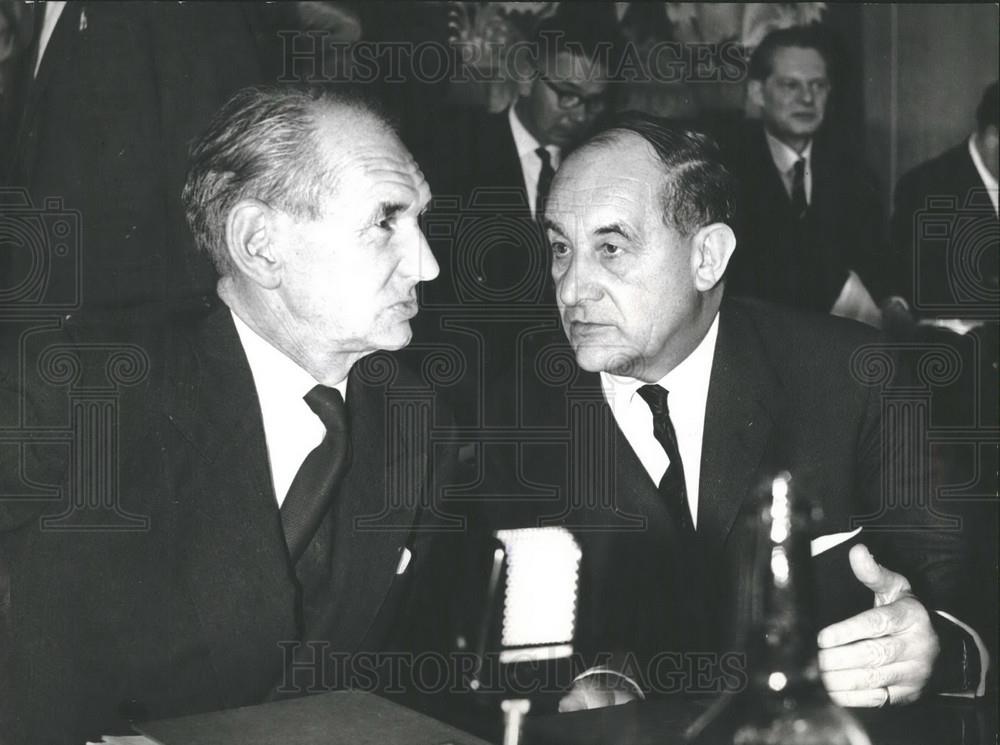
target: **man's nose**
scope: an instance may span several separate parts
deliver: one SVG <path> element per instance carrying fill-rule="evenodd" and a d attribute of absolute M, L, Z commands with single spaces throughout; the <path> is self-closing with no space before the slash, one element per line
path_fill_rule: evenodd
<path fill-rule="evenodd" d="M 422 231 L 418 227 L 417 231 L 417 244 L 412 251 L 409 259 L 411 263 L 410 272 L 418 282 L 426 282 L 434 279 L 440 274 L 440 268 Z"/>
<path fill-rule="evenodd" d="M 591 294 L 591 282 L 588 269 L 584 266 L 585 262 L 576 257 L 570 260 L 568 265 L 563 273 L 555 278 L 557 297 L 561 306 L 566 307 L 571 307 L 579 304 Z"/>

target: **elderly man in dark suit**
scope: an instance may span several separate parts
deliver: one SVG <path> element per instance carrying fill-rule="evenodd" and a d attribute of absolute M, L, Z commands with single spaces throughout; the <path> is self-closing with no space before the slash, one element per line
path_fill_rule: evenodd
<path fill-rule="evenodd" d="M 271 696 L 346 684 L 345 672 L 324 669 L 324 652 L 348 655 L 385 649 L 421 557 L 413 532 L 426 504 L 431 467 L 430 416 L 405 416 L 429 402 L 425 385 L 384 356 L 371 366 L 361 360 L 376 351 L 400 349 L 411 339 L 410 320 L 417 312 L 416 286 L 439 271 L 417 222 L 431 195 L 418 167 L 384 118 L 366 103 L 343 94 L 280 89 L 245 89 L 227 103 L 195 146 L 183 198 L 196 242 L 219 268 L 221 304 L 176 318 L 130 316 L 119 329 L 69 318 L 64 329 L 42 328 L 25 336 L 4 376 L 8 432 L 71 429 L 75 449 L 34 443 L 3 452 L 0 551 L 5 587 L 7 680 L 13 699 L 4 702 L 4 742 L 69 743 L 127 730 L 126 722 L 257 703 Z M 114 408 L 95 421 L 80 400 L 96 396 Z"/>
<path fill-rule="evenodd" d="M 739 232 L 741 247 L 729 269 L 730 291 L 800 308 L 829 312 L 876 324 L 879 320 L 875 301 L 882 290 L 877 270 L 880 255 L 883 215 L 874 178 L 856 156 L 831 139 L 831 133 L 823 128 L 833 84 L 829 45 L 822 32 L 809 26 L 772 31 L 754 51 L 749 66 L 748 98 L 761 113 L 761 122 L 749 124 L 733 147 L 729 159 L 740 186 Z"/>
<path fill-rule="evenodd" d="M 866 706 L 912 701 L 930 687 L 979 688 L 982 670 L 975 635 L 935 611 L 963 615 L 961 543 L 955 532 L 931 531 L 934 511 L 920 506 L 918 475 L 892 465 L 912 444 L 903 430 L 887 441 L 877 371 L 886 354 L 875 333 L 856 323 L 729 297 L 724 278 L 738 240 L 731 227 L 736 187 L 708 140 L 644 115 L 630 115 L 612 124 L 569 157 L 555 179 L 545 215 L 562 328 L 568 341 L 538 338 L 536 354 L 517 370 L 518 433 L 492 483 L 516 482 L 484 506 L 486 526 L 563 525 L 574 530 L 583 550 L 578 646 L 598 660 L 633 652 L 646 688 L 662 692 L 677 677 L 655 663 L 657 655 L 738 651 L 753 608 L 754 490 L 780 470 L 789 469 L 800 492 L 823 508 L 824 518 L 813 547 L 820 588 L 820 663 L 827 687 L 841 703 Z M 609 670 L 596 668 L 579 680 L 564 709 L 622 700 L 604 696 Z"/>

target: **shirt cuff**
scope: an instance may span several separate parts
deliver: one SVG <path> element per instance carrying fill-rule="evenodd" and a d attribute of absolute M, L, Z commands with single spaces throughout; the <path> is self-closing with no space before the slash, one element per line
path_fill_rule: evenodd
<path fill-rule="evenodd" d="M 980 658 L 979 679 L 975 689 L 961 692 L 943 692 L 939 695 L 963 697 L 971 698 L 984 696 L 985 692 L 987 675 L 990 659 L 988 651 L 980 635 L 970 626 L 945 611 L 935 610 L 938 615 L 962 629 L 974 642 Z"/>
<path fill-rule="evenodd" d="M 628 692 L 633 694 L 640 700 L 645 700 L 645 695 L 640 686 L 637 682 L 628 676 L 616 670 L 607 667 L 597 666 L 588 669 L 576 676 L 573 680 L 574 684 L 582 679 L 601 676 L 606 678 L 611 685 L 608 687 L 614 689 L 624 689 Z"/>

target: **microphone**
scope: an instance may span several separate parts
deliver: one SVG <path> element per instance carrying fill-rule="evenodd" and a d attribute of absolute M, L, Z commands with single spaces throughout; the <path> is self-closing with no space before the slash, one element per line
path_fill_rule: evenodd
<path fill-rule="evenodd" d="M 581 549 L 570 531 L 560 527 L 499 530 L 494 533 L 496 541 L 483 612 L 478 633 L 477 666 L 469 686 L 475 691 L 481 687 L 480 675 L 487 652 L 497 652 L 500 665 L 555 660 L 572 657 L 577 611 Z"/>

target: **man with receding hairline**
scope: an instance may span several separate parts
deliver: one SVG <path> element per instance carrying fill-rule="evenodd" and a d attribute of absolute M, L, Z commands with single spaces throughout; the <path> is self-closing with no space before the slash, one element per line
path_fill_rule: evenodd
<path fill-rule="evenodd" d="M 622 702 L 635 695 L 695 690 L 698 680 L 684 676 L 684 656 L 739 654 L 754 609 L 755 491 L 786 468 L 799 492 L 824 510 L 812 548 L 819 588 L 820 667 L 833 698 L 846 705 L 873 706 L 911 702 L 928 690 L 977 690 L 982 670 L 974 636 L 934 610 L 962 613 L 962 545 L 957 533 L 920 531 L 931 517 L 917 508 L 905 513 L 914 529 L 879 532 L 869 519 L 897 494 L 882 494 L 882 472 L 905 444 L 883 438 L 879 391 L 852 374 L 852 356 L 879 349 L 877 335 L 860 324 L 729 297 L 725 272 L 740 242 L 733 230 L 735 185 L 712 142 L 651 116 L 626 113 L 574 152 L 558 172 L 544 217 L 552 253 L 552 273 L 563 330 L 580 372 L 543 376 L 541 364 L 520 372 L 518 423 L 527 437 L 510 450 L 515 462 L 501 464 L 496 477 L 506 497 L 484 507 L 483 521 L 494 526 L 564 525 L 573 530 L 583 550 L 577 647 L 598 664 L 581 675 L 560 708 L 570 710 Z M 563 340 L 539 337 L 534 361 L 561 354 Z M 910 500 L 919 475 L 902 468 L 901 492 Z M 557 496 L 529 503 L 517 499 L 543 490 Z"/>
<path fill-rule="evenodd" d="M 391 384 L 424 389 L 423 382 L 387 357 L 374 369 L 358 362 L 377 351 L 402 349 L 410 340 L 418 283 L 434 279 L 439 269 L 417 222 L 431 195 L 416 163 L 384 117 L 369 103 L 347 94 L 283 88 L 243 89 L 226 104 L 194 146 L 183 198 L 196 243 L 219 268 L 218 304 L 187 317 L 131 317 L 116 326 L 71 317 L 60 332 L 34 334 L 6 373 L 16 387 L 3 393 L 5 402 L 26 407 L 27 426 L 66 417 L 66 390 L 35 375 L 34 356 L 58 344 L 77 358 L 82 377 L 92 382 L 107 369 L 90 351 L 116 348 L 138 355 L 148 375 L 117 394 L 115 451 L 103 440 L 92 443 L 112 469 L 111 516 L 131 516 L 132 530 L 44 528 L 53 516 L 80 514 L 74 461 L 53 447 L 25 447 L 25 458 L 4 450 L 3 482 L 16 475 L 57 488 L 58 499 L 25 503 L 0 500 L 0 556 L 10 576 L 10 677 L 15 698 L 0 733 L 6 743 L 66 743 L 129 732 L 129 722 L 253 704 L 275 696 L 314 692 L 350 682 L 323 667 L 325 654 L 378 653 L 397 636 L 393 629 L 420 624 L 420 617 L 401 620 L 401 609 L 415 599 L 413 577 L 426 553 L 413 528 L 427 517 L 431 473 L 448 462 L 431 460 L 430 422 L 407 427 L 392 407 L 413 403 L 386 388 Z"/>

